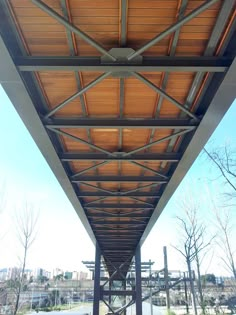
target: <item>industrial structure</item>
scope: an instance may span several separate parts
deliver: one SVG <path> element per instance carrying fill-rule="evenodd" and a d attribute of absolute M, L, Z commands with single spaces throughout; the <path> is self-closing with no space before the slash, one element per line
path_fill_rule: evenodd
<path fill-rule="evenodd" d="M 235 0 L 102 0 L 98 1 L 78 0 L 0 0 L 0 82 L 74 207 L 96 247 L 94 298 L 93 315 L 99 315 L 99 301 L 102 297 L 100 290 L 100 268 L 101 256 L 109 276 L 110 288 L 107 292 L 108 297 L 118 294 L 111 289 L 113 281 L 123 281 L 124 306 L 115 311 L 106 300 L 111 313 L 122 314 L 129 305 L 125 297 L 129 295 L 136 304 L 136 315 L 142 315 L 141 264 L 140 248 L 168 201 L 212 133 L 234 100 L 236 93 L 236 35 Z M 125 278 L 130 266 L 135 261 L 136 281 L 131 293 L 125 286 Z"/>

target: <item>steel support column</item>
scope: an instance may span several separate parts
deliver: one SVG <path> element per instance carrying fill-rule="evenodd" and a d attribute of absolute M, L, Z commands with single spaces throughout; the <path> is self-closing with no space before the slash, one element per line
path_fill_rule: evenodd
<path fill-rule="evenodd" d="M 135 258 L 136 282 L 136 315 L 142 315 L 142 288 L 141 269 L 141 250 L 140 245 L 138 245 L 135 254 Z"/>
<path fill-rule="evenodd" d="M 124 307 L 126 305 L 127 301 L 126 296 L 124 296 L 123 305 Z M 126 290 L 126 278 L 123 283 L 123 289 Z M 124 309 L 123 314 L 124 315 L 126 315 L 126 309 Z"/>
<path fill-rule="evenodd" d="M 95 263 L 95 267 L 94 282 L 94 292 L 93 311 L 93 315 L 99 315 L 99 310 L 100 292 L 100 276 L 101 258 L 101 252 L 98 243 L 96 243 Z"/>

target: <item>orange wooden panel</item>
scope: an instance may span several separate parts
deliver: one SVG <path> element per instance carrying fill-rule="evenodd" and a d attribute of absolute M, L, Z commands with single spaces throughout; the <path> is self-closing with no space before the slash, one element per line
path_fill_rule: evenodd
<path fill-rule="evenodd" d="M 125 94 L 124 115 L 128 117 L 152 117 L 153 111 L 155 106 L 156 96 L 156 92 L 152 90 L 142 82 L 138 80 L 135 78 L 129 78 L 125 80 Z M 160 75 L 156 75 L 158 83 L 159 82 L 161 77 Z"/>
<path fill-rule="evenodd" d="M 107 164 L 102 166 L 97 169 L 98 170 L 98 174 L 101 175 L 117 175 L 119 174 L 118 167 L 118 162 L 111 162 Z"/>
<path fill-rule="evenodd" d="M 73 9 L 77 7 L 81 7 L 90 9 L 91 8 L 95 9 L 100 8 L 107 8 L 105 9 L 114 8 L 119 8 L 119 0 L 96 0 L 92 1 L 88 0 L 70 0 L 70 7 Z"/>
<path fill-rule="evenodd" d="M 159 115 L 161 119 L 162 118 L 174 118 L 178 117 L 178 116 L 181 112 L 181 110 L 179 108 L 169 101 L 165 99 L 163 99 L 163 100 Z M 185 97 L 182 102 L 183 106 L 184 105 Z M 177 100 L 177 97 L 176 98 Z"/>
<path fill-rule="evenodd" d="M 10 0 L 11 3 L 14 8 L 30 8 L 34 9 L 36 7 L 34 3 L 33 4 L 31 0 Z M 53 8 L 58 8 L 60 5 L 60 0 L 47 0 L 46 4 Z"/>
<path fill-rule="evenodd" d="M 147 129 L 124 129 L 123 132 L 123 150 L 126 152 L 128 152 L 135 149 L 145 145 L 147 142 L 149 138 L 149 130 Z"/>
<path fill-rule="evenodd" d="M 73 8 L 73 6 L 71 6 L 72 10 L 72 14 L 71 14 L 74 21 L 74 18 L 87 17 L 113 17 L 118 18 L 119 10 L 119 9 L 114 7 L 112 8 L 101 8 L 99 5 L 95 10 L 94 7 L 83 7 L 80 3 L 80 5 Z"/>
<path fill-rule="evenodd" d="M 121 174 L 124 175 L 128 175 L 132 176 L 132 175 L 136 176 L 141 175 L 142 169 L 139 167 L 131 163 L 127 162 L 122 162 L 121 165 Z"/>
<path fill-rule="evenodd" d="M 118 150 L 118 140 L 119 134 L 118 129 L 90 129 L 92 141 L 94 143 L 98 146 L 110 151 L 110 152 L 114 152 Z"/>

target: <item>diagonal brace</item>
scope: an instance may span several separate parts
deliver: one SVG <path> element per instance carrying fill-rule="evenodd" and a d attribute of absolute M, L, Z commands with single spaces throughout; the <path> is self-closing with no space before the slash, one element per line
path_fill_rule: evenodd
<path fill-rule="evenodd" d="M 76 178 L 76 177 L 81 175 L 89 171 L 96 169 L 101 166 L 104 165 L 108 164 L 110 161 L 106 161 L 102 162 L 87 168 L 79 172 L 78 172 L 70 177 L 73 179 Z"/>
<path fill-rule="evenodd" d="M 172 138 L 180 136 L 193 130 L 196 127 L 194 127 L 190 130 L 183 130 L 172 134 L 168 136 L 157 140 L 147 144 L 143 146 L 128 152 L 122 155 L 123 157 L 126 156 L 131 155 L 135 153 L 148 148 L 156 144 L 172 139 Z"/>
<path fill-rule="evenodd" d="M 150 168 L 137 162 L 133 161 L 129 161 L 129 162 L 142 168 L 145 170 L 150 171 L 156 174 L 157 175 L 166 179 L 168 179 L 168 177 L 157 171 L 152 169 L 153 168 Z"/>
<path fill-rule="evenodd" d="M 186 107 L 180 103 L 164 91 L 158 87 L 146 78 L 143 76 L 135 72 L 131 72 L 133 76 L 134 76 L 138 79 L 144 83 L 156 92 L 165 98 L 176 106 L 187 114 L 191 117 L 195 119 L 197 121 L 199 121 L 199 118 L 194 114 Z"/>
<path fill-rule="evenodd" d="M 44 119 L 46 119 L 53 115 L 54 114 L 59 110 L 61 109 L 70 102 L 83 94 L 107 77 L 112 73 L 110 72 L 108 72 L 101 75 L 91 82 L 81 90 L 78 92 L 77 92 L 68 98 L 58 105 L 45 115 Z"/>
<path fill-rule="evenodd" d="M 111 156 L 114 156 L 114 154 L 106 150 L 101 148 L 101 147 L 95 145 L 88 142 L 87 141 L 80 138 L 72 135 L 66 132 L 47 126 L 48 129 L 60 135 L 66 136 L 67 137 L 78 142 L 88 145 L 91 148 L 107 154 Z"/>
<path fill-rule="evenodd" d="M 154 45 L 159 42 L 164 38 L 181 27 L 183 25 L 204 11 L 214 4 L 220 0 L 208 0 L 188 14 L 183 18 L 172 25 L 164 31 L 155 37 L 140 48 L 134 53 L 130 55 L 130 56 L 126 59 L 131 60 L 145 51 Z"/>
<path fill-rule="evenodd" d="M 59 14 L 56 12 L 42 1 L 40 0 L 30 0 L 38 7 L 49 15 L 54 18 L 60 23 L 73 32 L 89 44 L 113 61 L 116 61 L 116 58 L 113 56 L 104 48 L 92 38 L 77 27 L 71 23 L 69 22 Z"/>

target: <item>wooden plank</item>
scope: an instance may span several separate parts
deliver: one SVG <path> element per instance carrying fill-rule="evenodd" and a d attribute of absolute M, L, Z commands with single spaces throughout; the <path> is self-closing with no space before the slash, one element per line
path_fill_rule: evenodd
<path fill-rule="evenodd" d="M 35 4 L 33 4 L 31 0 L 8 0 L 14 8 L 32 8 L 32 9 L 36 7 Z M 48 5 L 53 8 L 59 8 L 60 6 L 60 0 L 47 0 L 47 5 Z"/>
<path fill-rule="evenodd" d="M 161 9 L 168 9 L 173 7 L 177 9 L 178 2 L 176 1 L 178 0 L 167 0 L 169 1 L 164 0 L 160 1 L 152 0 L 147 1 L 141 0 L 129 0 L 129 7 L 130 9 L 135 8 L 147 9 L 148 8 L 152 9 L 156 8 Z M 188 4 L 188 9 L 190 9 L 192 10 L 204 3 L 206 2 L 203 0 L 199 1 L 195 0 L 190 0 Z M 221 4 L 219 3 L 217 3 L 213 5 L 212 4 L 211 9 L 219 9 Z"/>
<path fill-rule="evenodd" d="M 74 18 L 89 17 L 114 17 L 118 18 L 119 12 L 119 8 L 101 8 L 100 5 L 96 8 L 90 7 L 85 8 L 82 6 L 77 6 L 76 8 L 72 8 L 71 12 L 72 16 L 72 20 L 74 21 Z"/>
<path fill-rule="evenodd" d="M 166 25 L 153 24 L 143 25 L 129 24 L 128 27 L 129 32 L 147 33 L 148 32 L 155 33 L 155 35 L 165 30 L 166 29 Z M 205 32 L 210 33 L 212 29 L 212 25 L 199 25 L 197 29 L 195 26 L 189 25 L 185 25 L 181 27 L 181 32 L 186 33 L 200 33 Z"/>
<path fill-rule="evenodd" d="M 158 18 L 154 17 L 141 17 L 143 18 L 135 17 L 130 17 L 129 20 L 128 25 L 137 24 L 139 25 L 156 24 L 169 26 L 175 22 L 175 21 L 173 18 L 163 17 Z M 209 18 L 201 17 L 196 17 L 189 21 L 186 25 L 197 25 L 195 26 L 202 25 L 214 25 L 215 19 L 214 17 Z"/>
<path fill-rule="evenodd" d="M 175 7 L 170 7 L 168 8 L 130 8 L 128 12 L 128 16 L 131 17 L 138 17 L 141 19 L 145 17 L 154 17 L 158 20 L 161 17 L 170 17 L 175 18 L 177 13 Z M 212 17 L 216 17 L 218 13 L 218 9 L 209 9 L 207 10 L 206 10 L 200 14 L 199 13 L 199 17 L 205 17 L 203 18 Z M 186 10 L 186 15 L 190 13 L 193 10 L 189 9 L 191 10 Z"/>
<path fill-rule="evenodd" d="M 119 8 L 119 1 L 117 0 L 96 0 L 92 1 L 88 0 L 70 0 L 70 6 L 72 10 L 75 8 L 81 7 L 86 8 L 94 8 L 92 9 L 101 8 Z"/>

